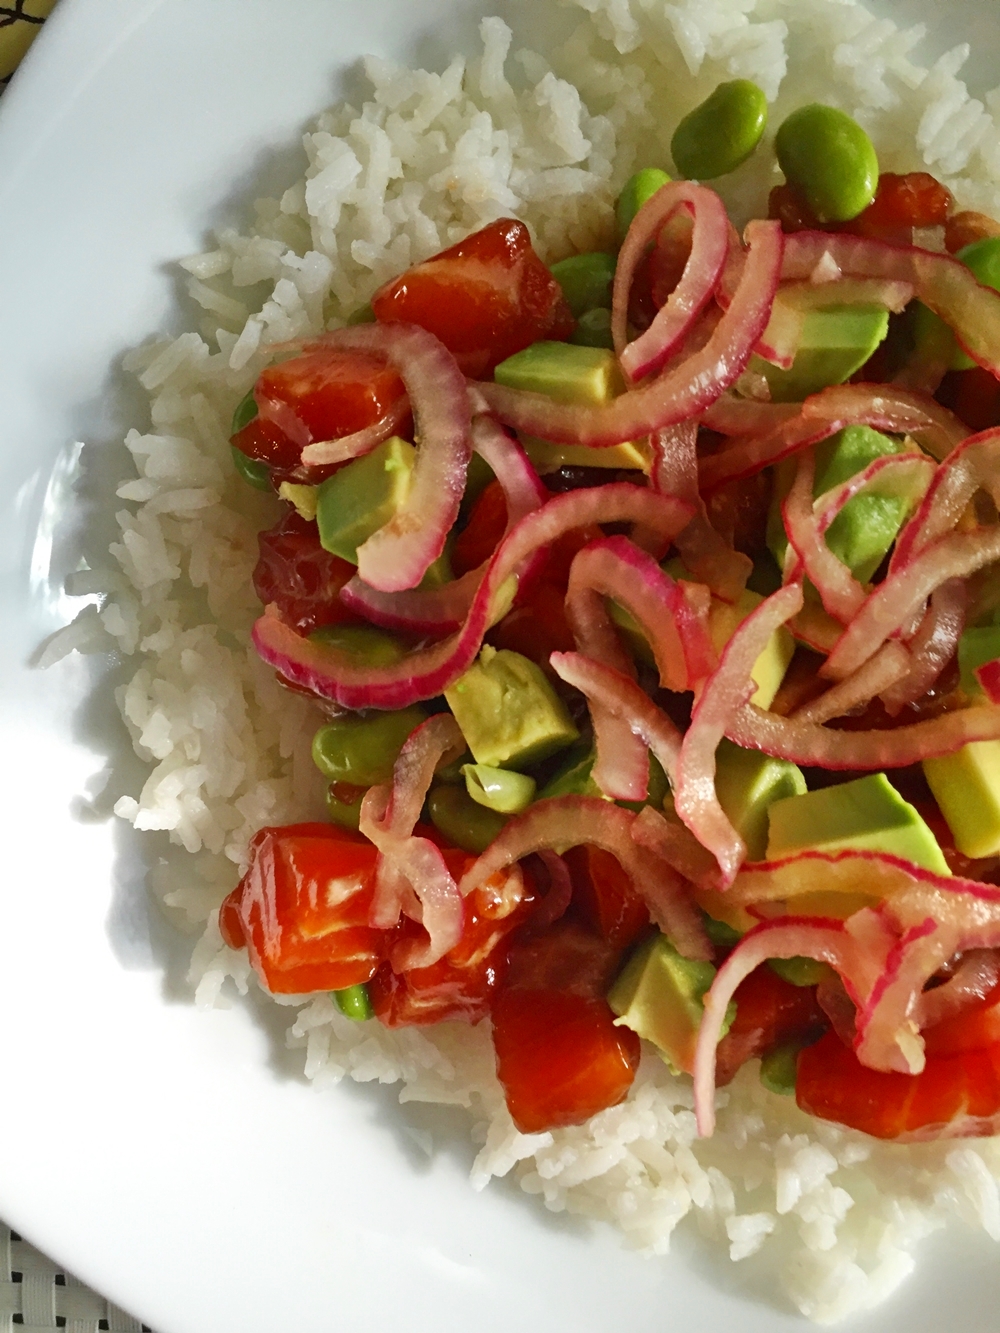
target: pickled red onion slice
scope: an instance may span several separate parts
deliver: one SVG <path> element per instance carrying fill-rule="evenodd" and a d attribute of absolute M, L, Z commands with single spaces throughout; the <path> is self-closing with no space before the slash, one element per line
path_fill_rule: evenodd
<path fill-rule="evenodd" d="M 917 297 L 951 326 L 961 345 L 971 358 L 1000 378 L 1000 294 L 979 284 L 969 269 L 951 256 L 910 246 L 900 247 L 869 238 L 821 232 L 803 231 L 787 237 L 782 268 L 782 280 L 802 280 L 808 278 L 824 255 L 829 255 L 845 276 L 894 279 L 911 284 Z"/>
<path fill-rule="evenodd" d="M 956 969 L 947 980 L 931 989 L 923 989 L 914 1016 L 918 1026 L 923 1031 L 960 1014 L 972 1005 L 985 1000 L 1000 981 L 1000 952 L 995 949 L 974 949 L 964 952 Z"/>
<path fill-rule="evenodd" d="M 928 758 L 953 753 L 970 742 L 1000 739 L 1000 707 L 990 704 L 955 710 L 905 726 L 869 731 L 842 731 L 778 716 L 747 703 L 727 725 L 726 736 L 736 744 L 802 765 L 843 771 L 906 767 Z"/>
<path fill-rule="evenodd" d="M 909 651 L 899 643 L 888 642 L 853 674 L 831 687 L 816 699 L 796 710 L 790 717 L 797 723 L 821 724 L 832 719 L 841 717 L 902 681 L 910 672 L 913 660 Z"/>
<path fill-rule="evenodd" d="M 309 443 L 303 446 L 303 455 L 308 453 L 311 461 L 320 457 L 326 465 L 331 465 L 349 461 L 371 452 L 386 439 L 395 434 L 410 414 L 409 396 L 403 394 L 380 419 L 360 431 L 336 439 Z M 295 443 L 302 444 L 298 438 Z"/>
<path fill-rule="evenodd" d="M 907 644 L 910 656 L 909 672 L 896 683 L 878 692 L 890 716 L 895 716 L 907 704 L 921 698 L 933 685 L 955 654 L 958 642 L 965 626 L 967 597 L 964 583 L 959 578 L 945 581 L 931 596 L 930 604 L 915 633 Z M 994 698 L 992 702 L 1000 702 L 1000 698 Z"/>
<path fill-rule="evenodd" d="M 908 563 L 932 542 L 952 530 L 978 489 L 982 486 L 991 492 L 995 502 L 1000 500 L 1000 429 L 995 428 L 967 438 L 952 451 L 937 470 L 918 511 L 900 534 L 890 565 L 890 574 Z"/>
<path fill-rule="evenodd" d="M 488 561 L 437 589 L 411 589 L 396 593 L 384 593 L 371 588 L 355 575 L 341 591 L 340 598 L 349 608 L 375 624 L 389 628 L 436 635 L 457 629 L 466 617 L 476 591 L 488 567 Z M 505 536 L 523 516 L 545 503 L 549 495 L 520 444 L 509 436 L 493 418 L 478 415 L 472 422 L 472 448 L 489 464 L 504 492 L 507 510 Z"/>
<path fill-rule="evenodd" d="M 404 381 L 415 421 L 415 434 L 420 442 L 408 496 L 390 520 L 357 549 L 359 575 L 369 586 L 388 593 L 415 587 L 440 553 L 455 521 L 464 489 L 470 449 L 471 408 L 463 374 L 448 349 L 433 335 L 418 326 L 399 323 L 366 325 L 330 332 L 312 344 L 362 351 L 382 356 Z M 342 441 L 322 442 L 303 448 L 302 462 L 311 465 L 328 461 L 327 442 L 335 446 L 333 453 L 351 447 L 352 436 Z"/>
<path fill-rule="evenodd" d="M 704 346 L 653 380 L 599 407 L 560 404 L 545 395 L 484 382 L 478 385 L 478 391 L 504 423 L 554 443 L 608 447 L 646 435 L 696 416 L 719 397 L 741 374 L 768 317 L 780 267 L 783 239 L 778 223 L 754 221 L 747 228 L 749 250 L 741 281 L 733 300 Z"/>
<path fill-rule="evenodd" d="M 718 744 L 756 687 L 750 672 L 773 632 L 803 607 L 802 585 L 795 583 L 784 586 L 761 603 L 739 626 L 724 649 L 718 668 L 706 680 L 697 699 L 676 765 L 675 807 L 681 819 L 700 842 L 717 857 L 724 885 L 732 882 L 746 854 L 746 847 L 719 803 L 715 789 L 715 754 Z"/>
<path fill-rule="evenodd" d="M 911 283 L 890 279 L 843 279 L 819 283 L 813 281 L 784 283 L 778 289 L 769 322 L 755 350 L 766 360 L 785 369 L 790 368 L 797 352 L 806 316 L 812 311 L 828 307 L 865 304 L 877 306 L 899 314 L 913 297 L 914 289 Z"/>
<path fill-rule="evenodd" d="M 386 667 L 359 665 L 343 652 L 295 633 L 281 621 L 276 607 L 270 605 L 253 627 L 252 639 L 259 656 L 292 683 L 349 708 L 397 708 L 438 695 L 471 665 L 488 628 L 511 602 L 518 574 L 527 558 L 572 529 L 598 522 L 630 521 L 658 534 L 668 544 L 691 517 L 691 506 L 624 481 L 553 496 L 545 505 L 524 517 L 503 540 L 491 560 L 461 629 L 442 641 L 413 651 L 400 663 Z"/>
<path fill-rule="evenodd" d="M 673 181 L 659 189 L 636 213 L 620 250 L 615 271 L 611 327 L 615 349 L 626 377 L 634 383 L 661 369 L 680 344 L 703 309 L 711 299 L 726 260 L 729 246 L 729 223 L 724 204 L 713 190 L 688 181 Z M 687 210 L 693 219 L 691 250 L 681 278 L 664 306 L 658 311 L 649 328 L 631 343 L 625 342 L 629 294 L 637 268 L 664 225 L 681 209 Z"/>
<path fill-rule="evenodd" d="M 458 889 L 464 896 L 498 872 L 530 854 L 547 849 L 563 850 L 583 843 L 602 848 L 617 858 L 648 907 L 652 920 L 670 937 L 680 953 L 689 958 L 708 959 L 713 953 L 698 915 L 687 894 L 682 878 L 665 862 L 642 851 L 630 836 L 635 814 L 613 803 L 595 797 L 567 796 L 540 800 L 509 821 L 494 841 L 464 875 Z"/>

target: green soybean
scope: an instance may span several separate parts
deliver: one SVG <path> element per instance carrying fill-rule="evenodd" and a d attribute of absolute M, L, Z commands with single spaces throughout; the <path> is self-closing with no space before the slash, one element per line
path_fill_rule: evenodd
<path fill-rule="evenodd" d="M 780 978 L 797 987 L 815 986 L 831 975 L 831 969 L 821 961 L 806 957 L 795 956 L 785 959 L 770 959 L 767 964 Z"/>
<path fill-rule="evenodd" d="M 258 409 L 252 388 L 237 405 L 234 411 L 231 424 L 231 435 L 236 435 L 258 416 Z"/>
<path fill-rule="evenodd" d="M 333 999 L 340 1011 L 347 1017 L 355 1021 L 365 1021 L 375 1016 L 366 984 L 358 984 L 332 992 Z"/>
<path fill-rule="evenodd" d="M 501 814 L 477 804 L 462 786 L 442 785 L 432 789 L 428 801 L 428 811 L 431 821 L 448 842 L 472 854 L 481 854 L 499 834 L 507 821 Z"/>
<path fill-rule="evenodd" d="M 640 207 L 671 179 L 668 174 L 660 169 L 651 167 L 642 169 L 629 179 L 616 201 L 616 220 L 619 243 L 623 241 L 634 218 Z"/>
<path fill-rule="evenodd" d="M 852 220 L 870 204 L 877 188 L 879 173 L 878 161 L 872 142 L 861 126 L 843 111 L 814 102 L 798 109 L 786 118 L 777 131 L 775 145 L 779 164 L 788 182 L 804 199 L 819 221 L 825 223 Z"/>
<path fill-rule="evenodd" d="M 741 934 L 726 922 L 713 918 L 706 913 L 702 913 L 703 924 L 710 942 L 717 948 L 728 949 L 734 948 L 741 938 Z"/>
<path fill-rule="evenodd" d="M 319 628 L 308 635 L 311 640 L 323 643 L 339 650 L 355 660 L 358 665 L 374 667 L 391 666 L 403 660 L 407 652 L 406 647 L 390 634 L 367 626 L 343 625 L 339 624 Z"/>
<path fill-rule="evenodd" d="M 479 805 L 502 814 L 513 814 L 524 810 L 533 800 L 536 788 L 535 780 L 528 775 L 486 765 L 466 764 L 460 769 L 465 779 L 468 795 Z"/>
<path fill-rule="evenodd" d="M 338 784 L 333 784 L 328 790 L 325 801 L 328 814 L 332 822 L 345 829 L 359 830 L 361 803 L 366 789 L 362 788 L 351 789 L 347 788 L 356 799 L 344 800 L 338 792 Z M 340 786 L 339 791 L 344 792 L 345 788 Z"/>
<path fill-rule="evenodd" d="M 770 1052 L 761 1059 L 759 1078 L 764 1087 L 776 1094 L 786 1096 L 794 1095 L 797 1072 L 797 1057 L 802 1045 L 791 1043 L 779 1047 Z"/>
<path fill-rule="evenodd" d="M 264 463 L 258 460 L 252 459 L 233 444 L 231 449 L 234 465 L 238 474 L 250 485 L 260 490 L 271 491 L 272 487 L 270 468 Z"/>
<path fill-rule="evenodd" d="M 611 332 L 611 311 L 605 308 L 599 307 L 587 311 L 579 317 L 574 331 L 569 340 L 573 345 L 614 349 L 614 344 Z"/>
<path fill-rule="evenodd" d="M 594 308 L 611 308 L 616 259 L 613 254 L 602 252 L 591 252 L 571 256 L 551 266 L 551 272 L 559 284 L 575 319 Z"/>
<path fill-rule="evenodd" d="M 696 180 L 707 180 L 732 172 L 752 155 L 763 134 L 767 120 L 767 104 L 765 94 L 754 82 L 742 79 L 720 84 L 706 100 L 682 119 L 671 140 L 671 152 L 675 165 L 682 176 Z"/>
<path fill-rule="evenodd" d="M 345 323 L 349 327 L 372 323 L 376 322 L 376 317 L 370 303 L 357 309 L 347 317 Z"/>
<path fill-rule="evenodd" d="M 312 741 L 312 758 L 320 772 L 332 782 L 364 787 L 390 781 L 395 762 L 403 745 L 413 730 L 425 720 L 426 712 L 416 705 L 401 710 L 371 713 L 364 716 L 348 715 L 334 719 L 317 730 Z"/>

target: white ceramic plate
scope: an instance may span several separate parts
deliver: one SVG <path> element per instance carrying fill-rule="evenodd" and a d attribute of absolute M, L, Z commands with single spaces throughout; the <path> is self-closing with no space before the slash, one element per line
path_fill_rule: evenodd
<path fill-rule="evenodd" d="M 293 172 L 298 133 L 308 116 L 341 91 L 341 73 L 366 50 L 435 62 L 469 44 L 479 15 L 511 6 L 465 0 L 63 0 L 0 111 L 0 642 L 3 831 L 0 858 L 0 1008 L 5 1036 L 0 1125 L 0 1214 L 37 1244 L 162 1333 L 189 1333 L 476 1328 L 485 1333 L 606 1333 L 607 1329 L 776 1332 L 807 1327 L 768 1299 L 762 1278 L 720 1263 L 683 1237 L 668 1261 L 648 1261 L 624 1251 L 612 1232 L 551 1215 L 507 1184 L 475 1195 L 465 1181 L 472 1153 L 462 1118 L 397 1106 L 392 1089 L 350 1085 L 317 1096 L 283 1053 L 279 1034 L 248 1009 L 197 1013 L 182 986 L 182 952 L 145 904 L 143 878 L 158 848 L 107 816 L 129 762 L 104 666 L 74 655 L 43 675 L 28 664 L 39 642 L 77 610 L 60 591 L 84 541 L 103 541 L 122 430 L 134 408 L 113 369 L 124 348 L 178 319 L 170 260 L 201 247 L 207 228 Z M 851 1327 L 936 1332 L 957 1312 L 970 1333 L 997 1327 L 1000 1269 L 990 1242 L 955 1233 L 927 1252 L 926 1270 L 889 1305 Z M 992 0 L 949 6 L 947 40 L 969 34 L 977 44 L 974 76 L 989 87 L 989 52 L 1000 49 Z M 406 1131 L 431 1129 L 435 1150 L 428 1160 Z M 893 0 L 893 17 L 913 18 L 920 5 Z"/>

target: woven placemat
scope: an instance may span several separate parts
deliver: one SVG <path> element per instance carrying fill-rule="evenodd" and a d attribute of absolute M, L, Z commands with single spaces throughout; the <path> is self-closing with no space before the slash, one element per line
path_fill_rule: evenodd
<path fill-rule="evenodd" d="M 58 1267 L 0 1221 L 0 1333 L 32 1333 L 60 1329 L 70 1333 L 96 1333 L 99 1329 L 115 1333 L 150 1333 L 144 1325 Z M 54 5 L 56 0 L 18 0 L 13 4 L 0 6 L 0 92 L 6 85 Z"/>
<path fill-rule="evenodd" d="M 151 1333 L 147 1327 L 61 1269 L 5 1225 L 0 1222 L 0 1333 L 41 1333 L 59 1329 L 72 1333 L 95 1333 L 99 1330 L 107 1330 L 111 1333 Z"/>

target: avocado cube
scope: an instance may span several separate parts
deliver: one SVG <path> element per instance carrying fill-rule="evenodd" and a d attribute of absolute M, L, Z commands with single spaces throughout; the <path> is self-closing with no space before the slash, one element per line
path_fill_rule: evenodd
<path fill-rule="evenodd" d="M 768 810 L 775 801 L 805 794 L 807 789 L 804 775 L 795 764 L 737 746 L 724 739 L 716 751 L 716 790 L 720 805 L 748 847 L 748 859 L 756 862 L 765 858 L 768 839 Z"/>
<path fill-rule="evenodd" d="M 940 875 L 951 875 L 947 863 L 933 834 L 916 809 L 902 798 L 882 772 L 848 782 L 775 801 L 769 809 L 768 859 L 777 859 L 808 849 L 831 853 L 846 849 L 867 850 L 896 855 Z"/>
<path fill-rule="evenodd" d="M 960 638 L 957 651 L 961 688 L 969 697 L 981 699 L 983 692 L 975 673 L 976 669 L 1000 657 L 1000 624 L 965 630 Z"/>
<path fill-rule="evenodd" d="M 805 317 L 798 349 L 792 366 L 786 371 L 758 357 L 751 359 L 751 369 L 763 375 L 769 385 L 772 402 L 800 401 L 827 386 L 843 383 L 868 360 L 886 336 L 888 329 L 888 311 L 874 305 L 835 306 L 810 311 Z"/>
<path fill-rule="evenodd" d="M 922 761 L 924 773 L 960 852 L 974 859 L 1000 854 L 1000 740 L 968 743 L 955 753 Z"/>
<path fill-rule="evenodd" d="M 615 355 L 612 350 L 551 341 L 539 341 L 497 364 L 494 373 L 495 381 L 508 387 L 545 394 L 559 402 L 568 404 L 605 405 L 626 388 Z"/>
<path fill-rule="evenodd" d="M 487 645 L 483 648 L 478 661 L 445 691 L 445 697 L 477 763 L 493 767 L 524 768 L 579 740 L 579 733 L 564 705 L 541 669 L 527 658 L 510 650 L 496 650 Z"/>
<path fill-rule="evenodd" d="M 794 654 L 795 646 L 791 633 L 783 626 L 779 626 L 772 634 L 753 666 L 751 676 L 757 687 L 749 702 L 763 709 L 769 708 L 775 697 Z M 746 589 L 732 606 L 713 597 L 709 617 L 709 630 L 716 652 L 720 653 L 739 626 L 764 599 L 761 595 Z"/>
<path fill-rule="evenodd" d="M 608 1004 L 617 1016 L 616 1025 L 629 1027 L 641 1037 L 653 1043 L 667 1063 L 676 1070 L 691 1073 L 703 1008 L 703 997 L 713 982 L 717 970 L 711 963 L 683 958 L 664 934 L 657 934 L 646 941 L 635 951 L 607 994 Z M 726 1031 L 736 1010 L 732 1005 L 726 1024 Z"/>
<path fill-rule="evenodd" d="M 847 502 L 826 533 L 826 542 L 831 551 L 848 566 L 855 577 L 864 582 L 871 578 L 889 550 L 910 510 L 911 504 L 908 498 L 870 493 L 856 496 Z M 912 446 L 862 425 L 848 427 L 817 446 L 814 498 L 843 483 L 881 457 L 910 451 Z M 795 462 L 777 467 L 774 494 L 768 520 L 767 543 L 780 566 L 783 562 L 787 544 L 780 507 L 794 480 Z"/>
<path fill-rule="evenodd" d="M 322 546 L 335 555 L 356 564 L 358 547 L 390 520 L 408 497 L 416 458 L 415 446 L 393 435 L 368 454 L 349 462 L 318 487 L 316 517 Z"/>
<path fill-rule="evenodd" d="M 537 472 L 542 475 L 557 471 L 564 467 L 580 467 L 643 471 L 649 472 L 651 464 L 651 451 L 646 441 L 628 441 L 604 448 L 593 448 L 581 445 L 563 445 L 521 434 L 520 441 Z"/>

